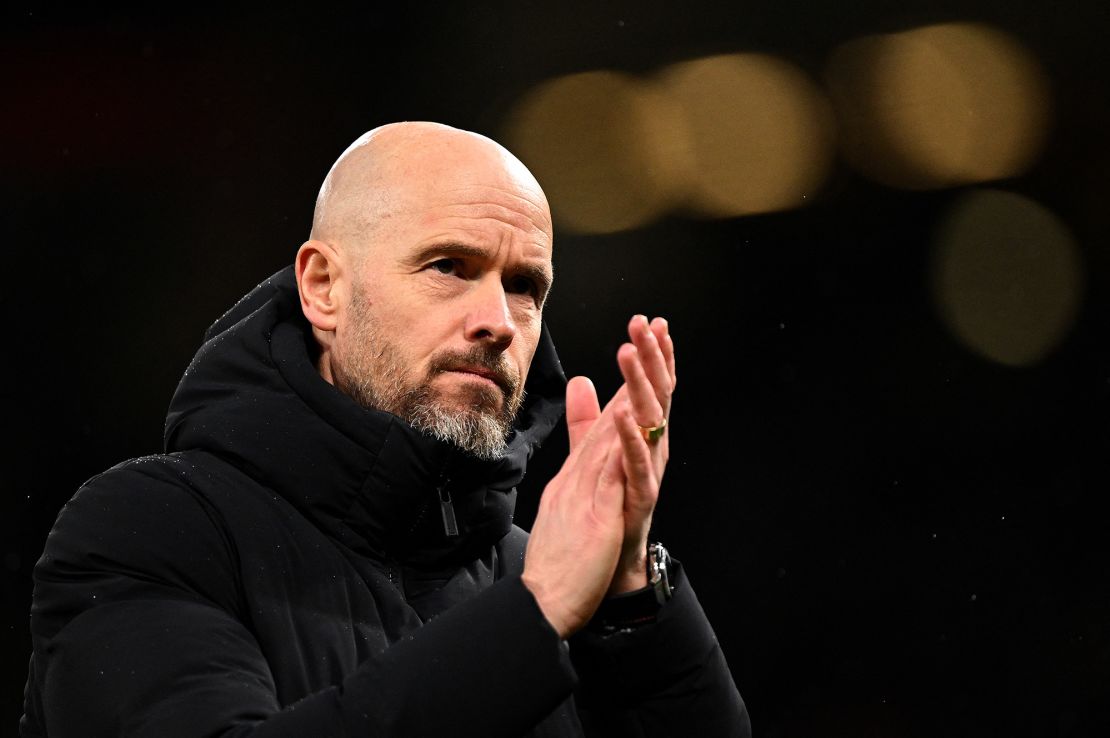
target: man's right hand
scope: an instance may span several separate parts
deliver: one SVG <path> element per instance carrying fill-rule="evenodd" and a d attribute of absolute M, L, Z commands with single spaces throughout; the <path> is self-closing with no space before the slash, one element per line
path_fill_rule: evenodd
<path fill-rule="evenodd" d="M 622 398 L 609 403 L 597 416 L 598 400 L 592 381 L 584 377 L 574 377 L 567 386 L 567 422 L 572 429 L 577 422 L 592 422 L 584 437 L 576 444 L 559 472 L 547 485 L 541 499 L 526 551 L 523 581 L 535 597 L 542 612 L 563 639 L 586 625 L 610 587 L 621 550 L 625 531 L 623 511 L 625 480 L 622 459 L 626 447 L 642 442 L 627 401 Z"/>

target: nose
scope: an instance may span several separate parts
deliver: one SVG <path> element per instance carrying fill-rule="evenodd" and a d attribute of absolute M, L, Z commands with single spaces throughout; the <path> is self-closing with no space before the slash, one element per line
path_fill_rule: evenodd
<path fill-rule="evenodd" d="M 496 273 L 491 272 L 478 281 L 472 289 L 466 309 L 465 335 L 469 341 L 486 344 L 502 352 L 509 347 L 517 332 L 517 327 L 512 317 L 506 293 L 499 277 Z"/>

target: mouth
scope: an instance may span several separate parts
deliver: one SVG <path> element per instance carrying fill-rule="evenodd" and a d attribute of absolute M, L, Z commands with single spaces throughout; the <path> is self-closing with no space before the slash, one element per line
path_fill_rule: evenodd
<path fill-rule="evenodd" d="M 433 357 L 430 363 L 428 376 L 432 378 L 440 374 L 451 374 L 459 377 L 455 381 L 476 390 L 479 386 L 488 387 L 483 393 L 497 388 L 500 401 L 509 402 L 519 393 L 517 380 L 514 372 L 505 357 L 475 347 L 464 351 L 446 351 Z"/>
<path fill-rule="evenodd" d="M 465 375 L 483 380 L 496 386 L 504 391 L 504 385 L 500 376 L 495 372 L 484 368 L 478 367 L 464 366 L 466 367 L 453 367 L 446 370 L 447 372 Z"/>

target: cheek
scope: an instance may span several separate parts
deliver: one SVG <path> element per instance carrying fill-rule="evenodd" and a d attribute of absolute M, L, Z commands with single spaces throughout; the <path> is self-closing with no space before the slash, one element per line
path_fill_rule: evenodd
<path fill-rule="evenodd" d="M 517 339 L 513 341 L 513 346 L 518 352 L 517 354 L 522 376 L 526 376 L 536 351 L 541 331 L 541 324 L 539 318 L 535 318 L 523 323 L 518 323 L 518 332 Z"/>
<path fill-rule="evenodd" d="M 450 322 L 427 312 L 423 315 L 413 316 L 412 320 L 403 321 L 395 325 L 397 346 L 406 359 L 406 371 L 411 379 L 427 379 L 430 374 L 430 366 L 433 361 L 453 345 L 454 332 L 446 329 L 450 327 Z"/>

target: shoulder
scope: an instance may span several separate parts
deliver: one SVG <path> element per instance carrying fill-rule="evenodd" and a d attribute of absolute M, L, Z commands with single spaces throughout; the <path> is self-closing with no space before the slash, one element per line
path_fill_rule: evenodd
<path fill-rule="evenodd" d="M 161 455 L 129 460 L 88 480 L 59 512 L 34 573 L 35 586 L 32 609 L 32 628 L 40 632 L 60 629 L 71 618 L 88 608 L 123 599 L 156 598 L 202 599 L 227 609 L 236 607 L 235 556 L 220 515 L 195 485 L 196 467 L 182 458 Z"/>
<path fill-rule="evenodd" d="M 64 549 L 68 541 L 79 541 L 92 549 L 117 551 L 122 555 L 137 549 L 145 553 L 160 549 L 195 551 L 211 543 L 209 534 L 219 527 L 218 516 L 196 483 L 202 472 L 192 463 L 178 456 L 156 455 L 129 460 L 93 477 L 84 483 L 60 511 L 47 542 L 47 553 Z"/>

